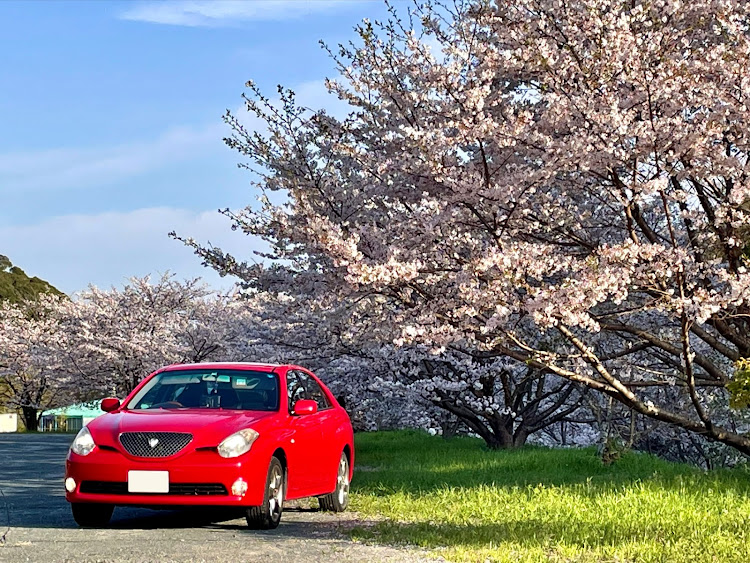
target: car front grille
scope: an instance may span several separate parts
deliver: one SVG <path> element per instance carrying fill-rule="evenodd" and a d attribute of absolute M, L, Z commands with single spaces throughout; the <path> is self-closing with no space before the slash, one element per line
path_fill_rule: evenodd
<path fill-rule="evenodd" d="M 225 486 L 220 483 L 169 483 L 169 493 L 128 493 L 128 482 L 88 481 L 83 481 L 80 486 L 80 493 L 96 494 L 125 495 L 137 494 L 140 495 L 158 495 L 203 496 L 211 495 L 216 496 L 228 494 Z"/>
<path fill-rule="evenodd" d="M 120 435 L 120 442 L 126 451 L 133 456 L 148 458 L 161 458 L 170 456 L 175 454 L 188 445 L 192 439 L 192 434 L 188 433 L 166 432 L 127 432 Z"/>

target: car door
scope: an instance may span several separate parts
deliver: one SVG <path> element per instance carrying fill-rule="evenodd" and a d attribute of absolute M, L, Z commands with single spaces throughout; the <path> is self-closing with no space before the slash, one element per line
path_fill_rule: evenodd
<path fill-rule="evenodd" d="M 335 412 L 330 401 L 320 385 L 313 376 L 303 371 L 299 371 L 298 376 L 306 392 L 306 398 L 316 401 L 318 405 L 318 413 L 309 416 L 313 419 L 318 431 L 318 441 L 310 451 L 311 463 L 313 470 L 311 477 L 311 485 L 316 493 L 329 493 L 335 485 L 335 478 L 341 453 L 339 444 L 337 444 L 335 433 L 336 428 Z"/>
<path fill-rule="evenodd" d="M 290 440 L 287 447 L 288 476 L 287 474 L 288 495 L 291 499 L 316 494 L 319 481 L 319 453 L 316 449 L 320 443 L 322 434 L 318 422 L 317 414 L 305 415 L 295 415 L 293 411 L 294 403 L 301 399 L 308 399 L 307 390 L 298 370 L 289 370 L 286 375 L 287 397 L 287 405 L 289 417 Z"/>

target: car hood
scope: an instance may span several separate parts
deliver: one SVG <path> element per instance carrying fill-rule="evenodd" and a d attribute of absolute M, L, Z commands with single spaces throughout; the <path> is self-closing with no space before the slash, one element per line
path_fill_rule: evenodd
<path fill-rule="evenodd" d="M 119 437 L 121 433 L 130 432 L 185 432 L 193 435 L 192 448 L 215 447 L 225 438 L 236 431 L 246 428 L 257 428 L 263 426 L 265 421 L 278 413 L 272 412 L 217 410 L 195 409 L 176 410 L 157 409 L 145 411 L 125 411 L 106 414 L 92 421 L 88 426 L 97 445 L 119 448 Z"/>

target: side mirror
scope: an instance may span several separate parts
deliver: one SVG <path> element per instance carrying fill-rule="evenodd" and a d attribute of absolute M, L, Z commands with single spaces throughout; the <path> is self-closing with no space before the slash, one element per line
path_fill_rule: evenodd
<path fill-rule="evenodd" d="M 101 409 L 106 412 L 111 412 L 119 408 L 120 404 L 119 398 L 106 398 L 102 400 L 101 405 Z"/>
<path fill-rule="evenodd" d="M 293 407 L 293 415 L 304 415 L 315 414 L 318 410 L 318 405 L 316 401 L 312 400 L 305 399 L 301 399 L 296 402 Z"/>

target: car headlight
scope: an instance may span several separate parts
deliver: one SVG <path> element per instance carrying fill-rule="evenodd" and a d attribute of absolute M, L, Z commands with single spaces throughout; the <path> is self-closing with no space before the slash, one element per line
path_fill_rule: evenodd
<path fill-rule="evenodd" d="M 249 451 L 252 445 L 259 435 L 258 432 L 252 429 L 243 429 L 231 435 L 222 441 L 217 448 L 219 455 L 225 458 L 232 458 L 237 457 Z"/>
<path fill-rule="evenodd" d="M 76 436 L 71 446 L 71 450 L 78 455 L 85 456 L 89 454 L 95 448 L 95 443 L 91 434 L 87 427 L 83 427 Z"/>

